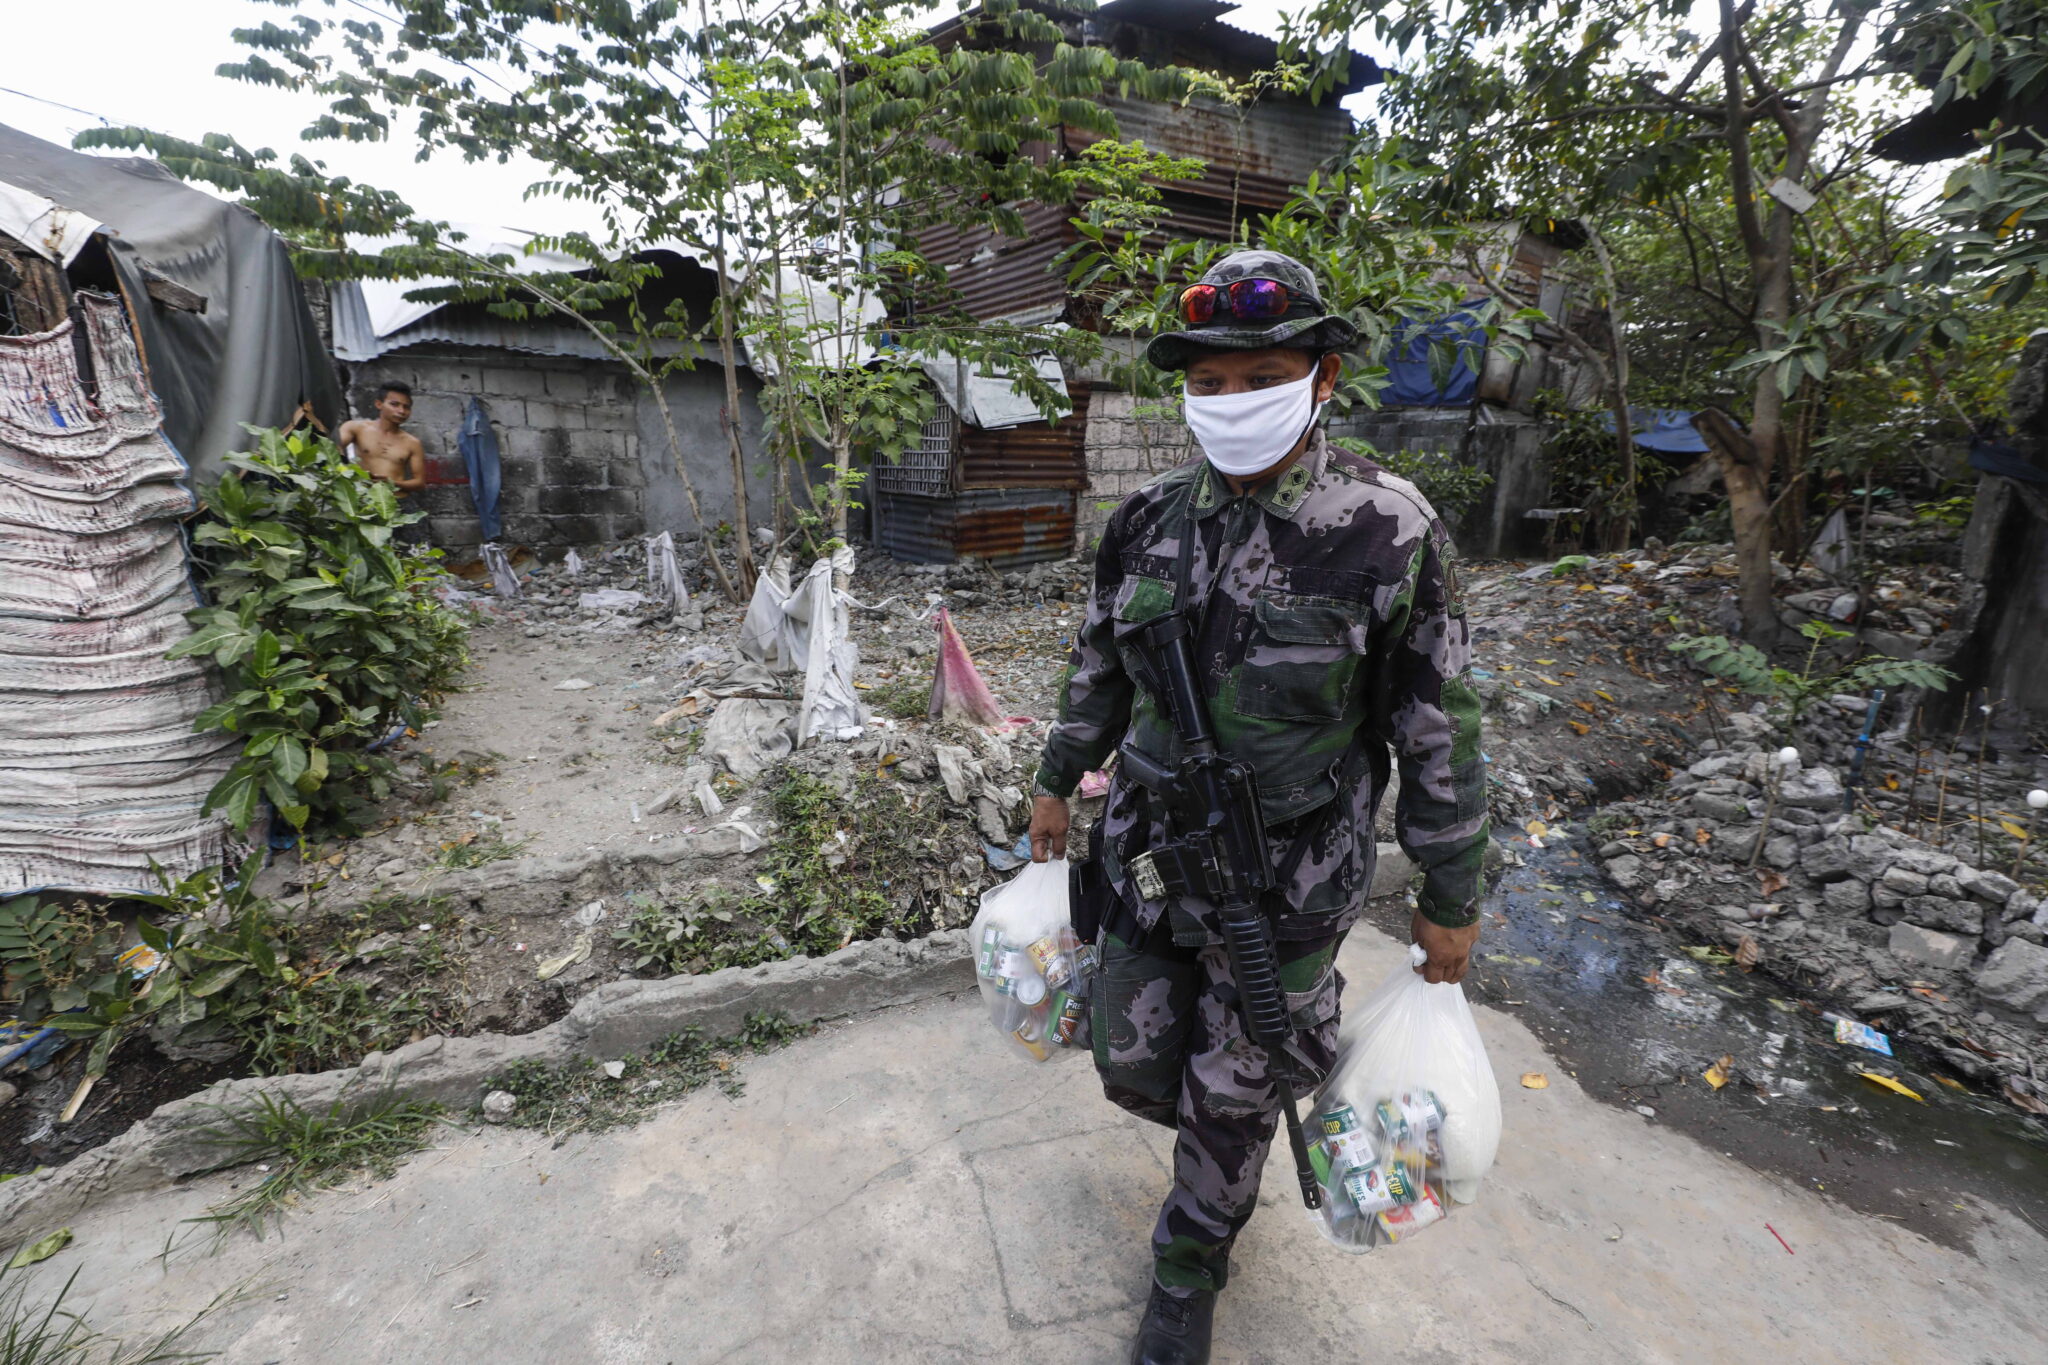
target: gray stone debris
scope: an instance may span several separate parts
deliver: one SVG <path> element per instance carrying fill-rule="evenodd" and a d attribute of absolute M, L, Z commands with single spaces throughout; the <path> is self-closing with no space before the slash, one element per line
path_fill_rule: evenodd
<path fill-rule="evenodd" d="M 1975 973 L 1975 985 L 1989 1001 L 2012 1010 L 2032 1015 L 2036 1021 L 2048 1023 L 2048 949 L 2015 938 L 1997 949 Z"/>
<path fill-rule="evenodd" d="M 507 1121 L 517 1112 L 517 1099 L 509 1092 L 501 1090 L 493 1090 L 485 1096 L 480 1106 L 482 1116 L 488 1123 L 501 1124 Z"/>
<path fill-rule="evenodd" d="M 1969 939 L 1905 923 L 1892 926 L 1888 946 L 1890 951 L 1899 958 L 1946 970 L 1960 969 L 1968 965 L 1974 954 L 1974 946 Z"/>

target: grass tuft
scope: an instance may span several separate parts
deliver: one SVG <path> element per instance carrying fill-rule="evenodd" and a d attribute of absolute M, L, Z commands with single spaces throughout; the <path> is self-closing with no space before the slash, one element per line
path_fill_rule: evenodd
<path fill-rule="evenodd" d="M 699 1029 L 689 1028 L 654 1045 L 645 1055 L 624 1058 L 617 1078 L 587 1057 L 556 1066 L 533 1059 L 516 1063 L 487 1083 L 486 1089 L 510 1092 L 519 1103 L 506 1124 L 540 1131 L 560 1141 L 576 1131 L 596 1133 L 639 1123 L 655 1106 L 715 1083 L 727 1096 L 736 1097 L 745 1092 L 738 1065 L 745 1054 L 769 1051 L 812 1032 L 815 1026 L 795 1023 L 785 1015 L 762 1012 L 749 1015 L 738 1034 L 707 1041 Z"/>
<path fill-rule="evenodd" d="M 220 1237 L 245 1228 L 260 1240 L 268 1224 L 277 1223 L 305 1194 L 359 1173 L 382 1179 L 393 1174 L 400 1159 L 424 1147 L 442 1112 L 439 1106 L 410 1101 L 387 1100 L 367 1109 L 346 1107 L 339 1100 L 323 1112 L 309 1111 L 293 1100 L 265 1092 L 247 1109 L 218 1108 L 222 1121 L 201 1134 L 223 1154 L 213 1169 L 254 1165 L 267 1167 L 261 1179 L 189 1221 L 213 1226 Z"/>

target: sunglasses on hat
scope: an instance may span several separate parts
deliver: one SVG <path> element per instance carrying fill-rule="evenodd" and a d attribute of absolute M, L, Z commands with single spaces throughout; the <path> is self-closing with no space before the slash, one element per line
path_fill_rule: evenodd
<path fill-rule="evenodd" d="M 1180 315 L 1187 324 L 1202 325 L 1211 322 L 1220 310 L 1241 319 L 1272 319 L 1282 317 L 1292 304 L 1292 292 L 1283 284 L 1271 279 L 1249 278 L 1232 282 L 1226 285 L 1197 284 L 1182 290 L 1178 305 Z"/>

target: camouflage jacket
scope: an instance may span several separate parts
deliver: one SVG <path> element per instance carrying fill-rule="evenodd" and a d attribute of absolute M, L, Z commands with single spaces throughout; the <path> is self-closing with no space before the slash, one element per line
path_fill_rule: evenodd
<path fill-rule="evenodd" d="M 1220 746 L 1254 770 L 1285 902 L 1275 919 L 1282 938 L 1331 933 L 1356 919 L 1373 872 L 1373 820 L 1390 773 L 1388 745 L 1399 762 L 1396 837 L 1425 871 L 1420 907 L 1435 923 L 1458 927 L 1475 921 L 1487 824 L 1479 705 L 1470 677 L 1470 637 L 1447 533 L 1417 489 L 1366 459 L 1327 444 L 1318 430 L 1300 460 L 1279 478 L 1236 498 L 1204 459 L 1181 464 L 1131 495 L 1114 513 L 1099 544 L 1091 601 L 1068 664 L 1058 719 L 1048 738 L 1037 780 L 1039 790 L 1065 797 L 1123 741 L 1170 768 L 1178 766 L 1179 740 L 1160 704 L 1134 679 L 1141 671 L 1129 640 L 1139 625 L 1173 608 L 1181 537 L 1191 517 L 1197 532 L 1187 587 L 1201 614 L 1194 646 Z M 1112 783 L 1101 834 L 1108 871 L 1147 929 L 1169 910 L 1176 940 L 1196 944 L 1216 938 L 1208 907 L 1146 903 L 1123 865 L 1164 833 L 1146 793 L 1120 776 Z"/>

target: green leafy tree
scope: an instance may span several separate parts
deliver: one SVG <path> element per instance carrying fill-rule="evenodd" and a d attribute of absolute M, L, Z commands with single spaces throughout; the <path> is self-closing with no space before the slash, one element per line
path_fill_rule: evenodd
<path fill-rule="evenodd" d="M 738 578 L 712 563 L 735 597 L 748 585 L 744 451 L 736 426 L 741 350 L 762 374 L 779 479 L 821 449 L 831 470 L 823 485 L 797 479 L 810 523 L 840 537 L 861 476 L 856 454 L 891 459 L 915 441 L 930 398 L 914 373 L 918 358 L 940 354 L 1012 379 L 1051 416 L 1065 399 L 1035 375 L 1033 354 L 1088 351 L 1087 333 L 975 326 L 915 244 L 933 229 L 1021 233 L 1020 203 L 1064 201 L 1077 179 L 1039 153 L 1063 126 L 1114 135 L 1102 92 L 1170 97 L 1181 80 L 1067 41 L 1058 23 L 1015 0 L 990 0 L 964 19 L 959 41 L 941 49 L 913 27 L 925 10 L 904 0 L 847 0 L 809 6 L 747 1 L 507 5 L 493 0 L 395 0 L 383 18 L 286 0 L 292 18 L 238 31 L 250 55 L 225 75 L 324 97 L 329 107 L 309 135 L 365 142 L 409 135 L 423 157 L 534 158 L 547 172 L 532 192 L 590 204 L 594 227 L 572 238 L 535 243 L 578 256 L 582 269 L 549 275 L 467 252 L 445 225 L 412 220 L 393 199 L 335 181 L 303 159 L 286 166 L 223 138 L 174 146 L 139 129 L 101 131 L 98 144 L 149 146 L 187 175 L 251 192 L 252 206 L 304 240 L 317 272 L 455 279 L 451 295 L 485 302 L 515 318 L 540 310 L 581 318 L 661 401 L 660 375 L 715 350 L 728 375 L 727 436 L 743 533 L 734 542 Z M 677 245 L 716 270 L 719 302 L 708 320 L 638 308 L 649 252 Z M 321 199 L 336 190 L 343 221 L 402 228 L 411 244 L 367 259 L 351 251 Z M 701 525 L 697 496 L 668 419 L 672 455 Z"/>
<path fill-rule="evenodd" d="M 1704 186 L 1703 172 L 1713 172 L 1741 248 L 1737 304 L 1754 352 L 1766 353 L 1797 339 L 1809 299 L 1801 296 L 1795 266 L 1800 191 L 1824 186 L 1841 85 L 1873 77 L 1877 68 L 1855 60 L 1878 26 L 1875 4 L 1801 2 L 1770 6 L 1719 0 L 1710 33 L 1689 32 L 1690 3 L 1661 0 L 1639 5 L 1612 0 L 1472 0 L 1446 7 L 1422 0 L 1320 0 L 1294 25 L 1294 39 L 1317 53 L 1317 84 L 1337 79 L 1352 29 L 1368 24 L 1385 44 L 1413 58 L 1389 83 L 1381 105 L 1385 122 L 1439 173 L 1443 201 L 1502 216 L 1599 214 L 1624 194 L 1656 194 L 1669 185 Z M 1787 404 L 1812 371 L 1781 356 L 1747 371 L 1747 427 L 1722 424 L 1714 440 L 1733 514 L 1745 635 L 1767 644 L 1779 630 L 1772 600 L 1770 482 L 1787 444 Z"/>

